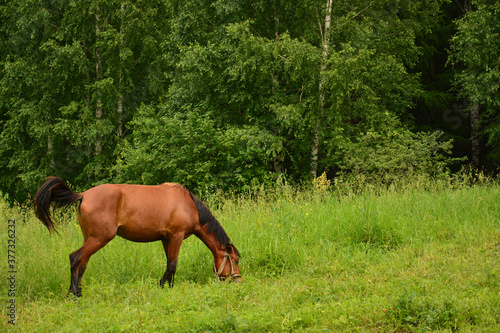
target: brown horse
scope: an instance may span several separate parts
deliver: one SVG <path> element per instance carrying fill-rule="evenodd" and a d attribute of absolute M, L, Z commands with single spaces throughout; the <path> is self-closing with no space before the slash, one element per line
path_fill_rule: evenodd
<path fill-rule="evenodd" d="M 231 242 L 225 231 L 209 210 L 199 199 L 180 184 L 170 183 L 155 186 L 116 184 L 105 184 L 97 186 L 79 194 L 70 190 L 61 178 L 51 177 L 40 188 L 34 199 L 34 207 L 36 215 L 49 230 L 57 232 L 50 214 L 51 202 L 55 203 L 53 209 L 69 205 L 78 201 L 77 215 L 83 236 L 83 247 L 70 254 L 71 278 L 69 293 L 81 297 L 80 283 L 90 257 L 109 242 L 117 235 L 131 241 L 142 242 L 162 241 L 167 258 L 167 268 L 159 283 L 162 288 L 166 281 L 173 287 L 178 255 L 182 241 L 191 235 L 196 235 L 211 251 L 214 257 L 213 269 L 218 278 L 230 277 L 233 281 L 242 282 L 239 270 L 239 252 Z"/>

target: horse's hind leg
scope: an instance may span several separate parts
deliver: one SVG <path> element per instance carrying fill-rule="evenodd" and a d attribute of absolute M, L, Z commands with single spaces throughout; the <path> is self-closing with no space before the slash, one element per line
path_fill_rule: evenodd
<path fill-rule="evenodd" d="M 94 237 L 90 237 L 86 239 L 82 247 L 76 251 L 70 254 L 71 280 L 70 286 L 68 294 L 73 294 L 78 297 L 82 296 L 81 295 L 80 283 L 90 257 L 110 241 L 103 241 Z"/>
<path fill-rule="evenodd" d="M 178 236 L 169 238 L 168 240 L 161 240 L 166 254 L 167 260 L 167 268 L 162 278 L 159 283 L 162 288 L 163 288 L 166 281 L 168 281 L 170 287 L 172 288 L 174 284 L 174 278 L 176 270 L 177 260 L 180 247 L 184 238 L 182 234 Z"/>

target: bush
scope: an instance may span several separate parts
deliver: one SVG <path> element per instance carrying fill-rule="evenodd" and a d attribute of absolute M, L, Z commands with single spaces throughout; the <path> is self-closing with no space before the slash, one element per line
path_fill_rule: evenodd
<path fill-rule="evenodd" d="M 415 177 L 426 176 L 437 178 L 447 173 L 449 164 L 462 159 L 450 158 L 447 154 L 451 154 L 452 141 L 443 141 L 441 132 L 425 133 L 427 132 L 414 133 L 407 130 L 399 130 L 383 134 L 375 132 L 368 132 L 360 137 L 357 141 L 348 144 L 339 165 L 341 171 L 339 173 L 341 179 L 350 180 L 362 175 L 368 183 L 390 184 L 404 180 L 408 181 Z"/>
<path fill-rule="evenodd" d="M 268 169 L 268 161 L 273 152 L 275 143 L 272 135 L 253 126 L 237 127 L 231 126 L 219 127 L 211 117 L 199 114 L 195 111 L 187 111 L 183 114 L 150 107 L 142 107 L 139 116 L 132 121 L 133 135 L 122 146 L 122 157 L 116 168 L 116 182 L 124 182 L 150 184 L 159 184 L 167 181 L 181 183 L 194 191 L 199 191 L 204 188 L 230 190 L 230 189 L 247 190 L 254 184 L 264 184 L 273 182 Z"/>

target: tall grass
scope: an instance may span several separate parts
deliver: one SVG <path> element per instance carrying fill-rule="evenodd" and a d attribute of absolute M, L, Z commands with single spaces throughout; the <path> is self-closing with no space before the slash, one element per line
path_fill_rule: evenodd
<path fill-rule="evenodd" d="M 467 183 L 426 183 L 387 188 L 337 184 L 317 184 L 314 190 L 299 190 L 286 186 L 245 196 L 213 196 L 206 201 L 241 253 L 240 268 L 244 281 L 241 285 L 217 283 L 211 270 L 213 259 L 208 249 L 194 236 L 184 241 L 179 258 L 175 288 L 163 290 L 156 285 L 165 270 L 166 260 L 161 243 L 139 244 L 116 238 L 91 258 L 83 282 L 84 297 L 76 301 L 66 299 L 65 294 L 69 286 L 69 253 L 81 246 L 81 236 L 73 209 L 58 214 L 60 237 L 50 234 L 28 209 L 10 208 L 0 200 L 1 228 L 1 268 L 6 264 L 6 219 L 17 219 L 17 330 L 22 331 L 121 332 L 152 331 L 238 332 L 287 331 L 395 331 L 404 332 L 446 330 L 500 330 L 500 186 L 493 184 L 473 186 Z M 2 315 L 6 316 L 7 286 L 3 277 L 0 283 Z M 7 328 L 6 320 L 2 320 L 0 330 Z"/>

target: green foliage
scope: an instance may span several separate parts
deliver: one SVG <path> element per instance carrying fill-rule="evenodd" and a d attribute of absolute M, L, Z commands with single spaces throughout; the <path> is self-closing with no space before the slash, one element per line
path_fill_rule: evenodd
<path fill-rule="evenodd" d="M 435 48 L 446 46 L 452 28 L 451 19 L 445 11 L 454 4 L 443 0 L 399 0 L 334 2 L 329 36 L 325 36 L 326 0 L 238 1 L 220 0 L 60 1 L 0 1 L 0 188 L 11 200 L 24 201 L 36 191 L 42 177 L 56 175 L 66 179 L 80 190 L 105 182 L 157 183 L 175 181 L 200 190 L 205 188 L 244 191 L 282 179 L 298 183 L 310 177 L 312 146 L 319 140 L 318 173 L 327 172 L 331 178 L 341 165 L 352 164 L 353 147 L 368 133 L 402 133 L 413 125 L 410 112 L 418 99 L 433 109 L 452 100 L 446 88 L 421 84 L 424 70 L 433 64 Z M 495 78 L 496 26 L 495 5 L 478 1 L 479 13 L 469 13 L 459 24 L 459 32 L 453 42 L 454 62 L 467 62 L 467 69 L 482 74 L 478 77 L 465 72 L 460 78 L 476 78 L 467 93 L 478 92 L 472 100 L 485 106 L 483 125 L 491 140 L 495 140 L 497 100 Z M 425 160 L 433 175 L 444 170 L 437 159 Z M 417 134 L 409 141 L 416 146 L 430 144 L 427 138 Z M 377 140 L 382 147 L 393 145 L 394 137 L 381 135 Z M 476 46 L 477 40 L 488 40 L 488 48 Z M 386 167 L 384 173 L 396 169 L 395 179 L 402 169 Z M 389 152 L 405 154 L 405 150 L 391 148 Z M 443 23 L 446 33 L 438 34 Z M 327 53 L 322 44 L 329 41 Z M 469 50 L 482 49 L 477 55 Z"/>
<path fill-rule="evenodd" d="M 413 105 L 412 99 L 419 94 L 419 85 L 417 76 L 409 74 L 403 65 L 397 61 L 396 57 L 385 53 L 377 53 L 373 50 L 367 49 L 355 49 L 349 45 L 344 45 L 343 50 L 332 54 L 329 60 L 331 68 L 325 73 L 326 85 L 331 92 L 329 96 L 332 111 L 336 116 L 341 118 L 340 123 L 356 124 L 358 130 L 369 128 L 383 128 L 384 123 L 389 126 L 397 125 L 389 119 L 392 114 L 400 116 L 406 109 Z"/>
<path fill-rule="evenodd" d="M 248 23 L 227 25 L 222 38 L 206 45 L 195 44 L 180 49 L 181 60 L 178 65 L 179 74 L 175 77 L 166 99 L 157 109 L 143 107 L 130 125 L 133 133 L 131 142 L 123 156 L 126 168 L 135 170 L 135 177 L 128 172 L 122 177 L 130 181 L 162 182 L 166 180 L 181 182 L 190 187 L 209 187 L 247 189 L 251 183 L 267 184 L 275 176 L 271 175 L 272 160 L 279 154 L 293 154 L 286 149 L 307 142 L 308 135 L 302 134 L 307 127 L 303 123 L 303 116 L 314 103 L 317 84 L 318 51 L 310 45 L 284 35 L 278 42 L 250 34 Z M 286 137 L 296 134 L 295 141 L 287 140 Z"/>
<path fill-rule="evenodd" d="M 345 45 L 342 51 L 333 53 L 329 59 L 329 65 L 325 73 L 325 85 L 328 90 L 325 102 L 322 125 L 324 129 L 321 136 L 325 155 L 321 164 L 326 169 L 334 167 L 334 165 L 342 160 L 339 155 L 351 138 L 358 138 L 368 131 L 384 133 L 390 131 L 397 131 L 401 124 L 397 119 L 402 116 L 405 110 L 413 105 L 413 99 L 419 94 L 419 85 L 416 76 L 408 74 L 403 65 L 390 55 L 384 54 L 378 54 L 373 50 L 366 49 L 358 50 L 354 49 L 349 45 Z"/>
<path fill-rule="evenodd" d="M 123 151 L 123 160 L 117 167 L 118 180 L 149 184 L 156 184 L 171 181 L 181 182 L 190 189 L 217 188 L 227 189 L 238 185 L 240 189 L 242 184 L 265 183 L 269 182 L 269 174 L 266 167 L 266 162 L 274 144 L 273 137 L 261 132 L 254 127 L 239 128 L 235 127 L 217 128 L 211 118 L 194 112 L 157 114 L 157 110 L 150 107 L 142 107 L 138 116 L 132 123 L 134 130 L 131 143 L 124 146 Z"/>
<path fill-rule="evenodd" d="M 41 179 L 52 174 L 57 174 L 83 187 L 109 178 L 111 166 L 116 158 L 116 147 L 121 138 L 124 124 L 130 119 L 133 110 L 140 102 L 156 98 L 163 73 L 154 71 L 161 68 L 160 43 L 166 32 L 164 24 L 158 24 L 166 18 L 161 1 L 100 1 L 90 4 L 84 1 L 60 2 L 32 1 L 13 1 L 4 7 L 6 20 L 2 22 L 1 31 L 6 35 L 9 52 L 1 59 L 0 96 L 0 110 L 7 110 L 2 118 L 2 132 L 0 138 L 0 150 L 2 173 L 0 177 L 0 187 L 21 202 L 35 192 Z"/>
<path fill-rule="evenodd" d="M 331 41 L 336 51 L 340 51 L 346 43 L 350 43 L 355 49 L 373 49 L 379 54 L 389 54 L 396 58 L 398 62 L 408 67 L 414 67 L 423 50 L 416 42 L 417 37 L 424 35 L 437 25 L 442 15 L 441 8 L 447 0 L 425 0 L 416 2 L 411 0 L 400 0 L 390 1 L 359 1 L 339 2 L 333 4 L 333 14 L 335 18 L 332 22 L 332 31 Z"/>
<path fill-rule="evenodd" d="M 500 3 L 493 1 L 477 0 L 471 2 L 475 9 L 469 12 L 457 21 L 458 31 L 451 41 L 452 51 L 450 63 L 462 69 L 456 76 L 456 84 L 462 97 L 469 99 L 471 106 L 477 104 L 481 107 L 480 119 L 482 131 L 490 145 L 498 145 L 500 141 L 500 97 L 500 64 L 499 60 L 500 48 Z"/>
<path fill-rule="evenodd" d="M 357 140 L 346 145 L 344 154 L 339 165 L 342 177 L 346 179 L 363 177 L 367 183 L 388 184 L 401 181 L 407 181 L 423 176 L 434 178 L 441 176 L 448 171 L 446 167 L 457 160 L 449 157 L 452 146 L 452 141 L 442 141 L 442 133 L 438 132 L 428 133 L 424 132 L 416 133 L 405 130 L 399 130 L 386 133 L 367 132 Z"/>

